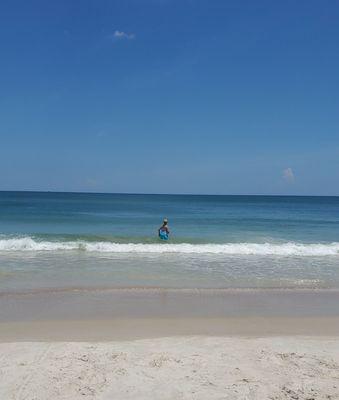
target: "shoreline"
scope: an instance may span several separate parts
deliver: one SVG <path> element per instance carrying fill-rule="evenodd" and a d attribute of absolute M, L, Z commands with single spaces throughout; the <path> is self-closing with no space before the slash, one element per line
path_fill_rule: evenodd
<path fill-rule="evenodd" d="M 88 290 L 46 290 L 21 293 L 2 294 L 0 308 L 0 322 L 46 320 L 86 320 L 99 319 L 104 320 L 124 318 L 199 318 L 270 317 L 339 317 L 339 290 L 303 289 L 294 290 L 284 289 L 273 290 L 211 289 L 136 289 L 124 288 L 126 289 Z"/>
<path fill-rule="evenodd" d="M 339 336 L 339 290 L 307 289 L 292 290 L 286 289 L 261 291 L 263 290 L 178 289 L 120 289 L 85 291 L 44 291 L 22 294 L 2 295 L 0 309 L 0 342 L 21 341 L 99 341 L 147 338 L 184 335 L 230 336 L 247 336 L 254 337 L 288 335 L 329 336 Z"/>
<path fill-rule="evenodd" d="M 257 338 L 292 337 L 335 338 L 339 339 L 339 317 L 244 317 L 212 318 L 116 318 L 112 319 L 52 320 L 20 321 L 0 322 L 0 343 L 31 342 L 101 342 L 151 339 L 186 336 L 211 337 Z"/>
<path fill-rule="evenodd" d="M 301 286 L 295 287 L 291 286 L 281 287 L 278 286 L 274 287 L 199 287 L 174 287 L 137 285 L 135 286 L 80 286 L 58 287 L 41 287 L 29 289 L 11 290 L 0 290 L 0 297 L 13 296 L 26 296 L 40 294 L 69 293 L 103 292 L 122 293 L 148 293 L 152 294 L 161 293 L 179 293 L 213 295 L 227 293 L 231 294 L 252 293 L 280 293 L 284 292 L 317 293 L 332 293 L 339 294 L 339 287 L 317 287 Z"/>

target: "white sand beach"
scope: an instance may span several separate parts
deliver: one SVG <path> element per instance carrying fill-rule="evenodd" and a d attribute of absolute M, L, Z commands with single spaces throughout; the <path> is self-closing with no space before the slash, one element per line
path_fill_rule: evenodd
<path fill-rule="evenodd" d="M 0 344 L 0 399 L 5 400 L 44 400 L 48 399 L 73 400 L 88 398 L 104 400 L 151 399 L 290 399 L 298 400 L 327 399 L 339 399 L 339 342 L 337 337 L 300 337 L 296 336 L 253 338 L 193 336 L 182 336 L 128 341 L 92 342 L 21 342 Z"/>

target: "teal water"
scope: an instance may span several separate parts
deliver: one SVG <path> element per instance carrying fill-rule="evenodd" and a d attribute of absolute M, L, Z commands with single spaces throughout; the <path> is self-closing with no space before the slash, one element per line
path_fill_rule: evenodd
<path fill-rule="evenodd" d="M 58 287 L 92 287 L 103 286 L 228 287 L 339 287 L 339 197 L 237 196 L 142 195 L 17 192 L 0 192 L 0 291 Z M 169 219 L 171 234 L 169 242 L 163 244 L 157 237 L 157 230 L 164 216 Z"/>

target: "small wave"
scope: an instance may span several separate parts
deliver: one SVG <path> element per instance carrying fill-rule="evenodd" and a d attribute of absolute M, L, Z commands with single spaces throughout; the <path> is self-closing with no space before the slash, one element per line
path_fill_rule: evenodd
<path fill-rule="evenodd" d="M 159 254 L 164 253 L 187 254 L 213 254 L 236 255 L 251 255 L 302 256 L 324 256 L 339 255 L 339 242 L 324 244 L 307 244 L 288 242 L 279 244 L 269 243 L 237 243 L 215 244 L 163 243 L 154 244 L 136 243 L 90 242 L 81 240 L 77 241 L 40 241 L 30 237 L 24 237 L 20 238 L 0 239 L 0 252 L 33 252 L 81 251 L 105 253 L 148 253 Z"/>

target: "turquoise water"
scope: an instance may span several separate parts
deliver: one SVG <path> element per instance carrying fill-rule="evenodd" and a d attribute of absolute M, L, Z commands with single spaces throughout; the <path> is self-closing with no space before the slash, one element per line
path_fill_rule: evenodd
<path fill-rule="evenodd" d="M 339 287 L 339 197 L 242 196 L 137 195 L 114 194 L 46 193 L 23 192 L 0 192 L 0 291 L 58 287 L 104 287 L 125 286 L 203 287 Z M 169 219 L 171 237 L 169 243 L 162 243 L 157 237 L 157 230 L 165 216 Z"/>

